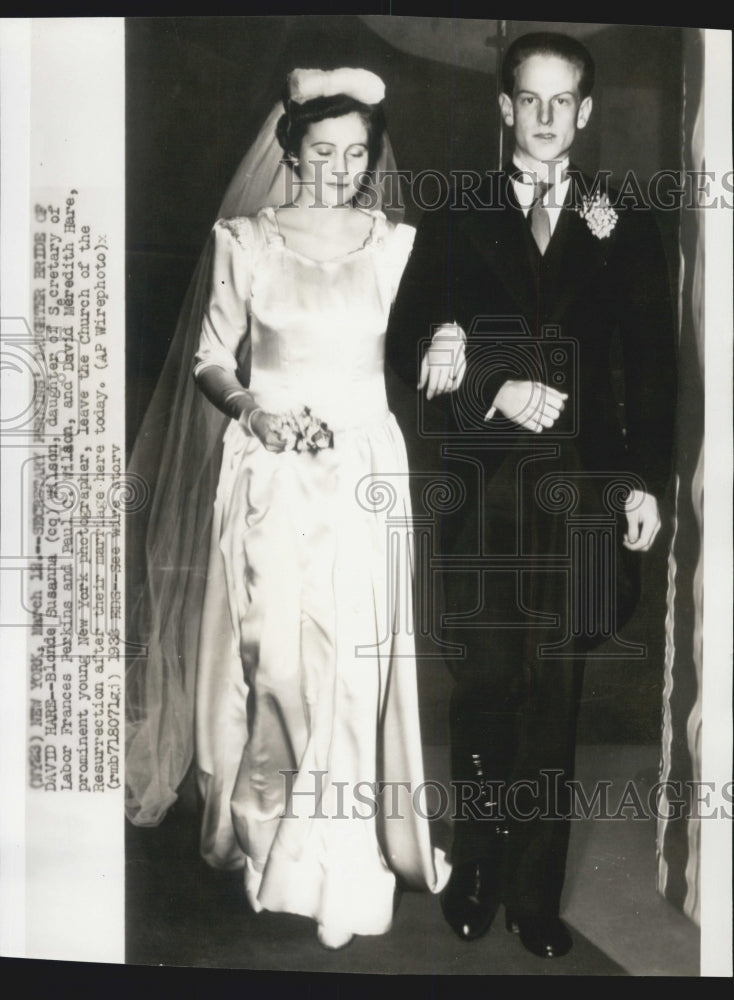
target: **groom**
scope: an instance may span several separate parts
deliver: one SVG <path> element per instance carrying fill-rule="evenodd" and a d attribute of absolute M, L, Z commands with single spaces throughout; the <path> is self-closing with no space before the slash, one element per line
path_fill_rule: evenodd
<path fill-rule="evenodd" d="M 594 64 L 584 45 L 565 35 L 538 33 L 517 38 L 504 58 L 500 112 L 515 136 L 512 162 L 461 203 L 461 192 L 446 211 L 425 213 L 400 289 L 388 332 L 387 361 L 433 403 L 420 408 L 424 417 L 441 404 L 441 475 L 461 484 L 465 503 L 442 519 L 439 562 L 442 569 L 444 641 L 452 644 L 449 665 L 455 681 L 450 708 L 452 780 L 460 803 L 455 815 L 452 876 L 441 900 L 445 918 L 459 937 L 468 941 L 486 934 L 501 903 L 505 905 L 507 926 L 532 953 L 548 958 L 567 954 L 573 940 L 559 916 L 569 833 L 570 790 L 584 658 L 597 649 L 610 656 L 635 655 L 618 633 L 639 599 L 639 554 L 651 548 L 660 526 L 658 506 L 669 473 L 675 388 L 673 331 L 668 271 L 655 223 L 644 206 L 621 205 L 568 161 L 577 132 L 591 116 Z M 435 419 L 418 430 L 431 435 Z"/>

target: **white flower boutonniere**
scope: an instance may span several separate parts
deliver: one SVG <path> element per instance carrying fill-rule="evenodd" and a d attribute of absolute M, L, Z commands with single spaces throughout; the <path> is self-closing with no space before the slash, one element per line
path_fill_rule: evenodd
<path fill-rule="evenodd" d="M 617 223 L 618 215 L 609 202 L 607 195 L 598 192 L 592 196 L 583 196 L 582 205 L 577 207 L 578 213 L 586 222 L 591 233 L 600 240 L 609 237 Z"/>

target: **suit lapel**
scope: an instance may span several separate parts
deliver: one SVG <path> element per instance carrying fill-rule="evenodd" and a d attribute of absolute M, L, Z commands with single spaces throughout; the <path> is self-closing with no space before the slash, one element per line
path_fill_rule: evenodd
<path fill-rule="evenodd" d="M 513 187 L 507 172 L 503 171 L 492 176 L 495 187 L 487 201 L 497 207 L 472 213 L 469 222 L 469 235 L 477 250 L 510 292 L 522 313 L 534 316 L 537 310 L 538 266 L 539 256 L 524 215 L 515 197 Z"/>
<path fill-rule="evenodd" d="M 587 224 L 580 216 L 579 209 L 582 205 L 582 193 L 576 177 L 572 172 L 568 191 L 554 232 L 543 261 L 544 273 L 544 286 L 547 298 L 545 311 L 549 322 L 560 322 L 564 313 L 572 301 L 584 288 L 597 269 L 604 265 L 612 239 L 601 240 L 593 236 Z"/>
<path fill-rule="evenodd" d="M 471 213 L 468 219 L 469 235 L 477 250 L 513 296 L 522 314 L 535 318 L 540 314 L 538 296 L 542 289 L 544 303 L 541 312 L 546 322 L 559 323 L 565 311 L 599 267 L 603 266 L 614 238 L 601 240 L 593 236 L 578 211 L 582 204 L 582 189 L 573 173 L 553 235 L 544 256 L 539 254 L 526 219 L 516 198 L 509 172 L 505 170 L 493 176 L 495 187 L 486 202 L 499 207 Z"/>

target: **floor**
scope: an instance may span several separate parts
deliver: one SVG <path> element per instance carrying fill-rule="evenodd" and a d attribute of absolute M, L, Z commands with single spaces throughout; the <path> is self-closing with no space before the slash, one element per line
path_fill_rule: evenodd
<path fill-rule="evenodd" d="M 587 938 L 633 976 L 699 976 L 699 928 L 661 896 L 655 889 L 656 823 L 655 818 L 631 819 L 629 809 L 625 820 L 579 820 L 572 830 L 564 898 L 564 917 L 571 927 L 583 929 Z M 581 746 L 577 755 L 577 778 L 590 789 L 595 776 L 603 775 L 613 783 L 609 801 L 618 809 L 622 790 L 630 778 L 644 803 L 651 785 L 657 780 L 658 750 L 657 746 Z"/>
<path fill-rule="evenodd" d="M 567 957 L 548 962 L 526 952 L 516 937 L 505 932 L 501 913 L 486 938 L 468 945 L 458 940 L 444 923 L 437 899 L 429 894 L 405 893 L 399 901 L 392 932 L 377 938 L 358 938 L 342 952 L 326 952 L 318 945 L 311 920 L 282 914 L 251 915 L 244 900 L 239 872 L 213 872 L 198 859 L 196 814 L 184 799 L 157 829 L 128 829 L 128 962 L 134 964 L 323 973 L 388 973 L 430 975 L 490 975 L 699 976 L 699 929 L 657 894 L 655 887 L 655 819 L 580 819 L 573 821 L 563 912 L 576 943 Z M 642 799 L 657 770 L 656 746 L 585 746 L 578 747 L 577 776 L 589 796 L 593 780 L 601 776 L 611 781 L 610 802 L 618 805 L 625 783 L 631 778 Z M 426 775 L 443 781 L 448 777 L 445 747 L 425 747 Z"/>

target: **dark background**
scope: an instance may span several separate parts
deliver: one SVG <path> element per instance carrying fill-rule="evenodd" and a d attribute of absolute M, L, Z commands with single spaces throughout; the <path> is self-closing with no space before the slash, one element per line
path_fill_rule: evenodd
<path fill-rule="evenodd" d="M 409 170 L 497 169 L 501 159 L 495 59 L 498 22 L 345 15 L 259 17 L 131 18 L 126 21 L 127 235 L 127 441 L 130 449 L 165 357 L 188 284 L 227 185 L 273 104 L 278 100 L 286 74 L 295 67 L 364 66 L 385 79 L 387 123 L 399 168 Z M 509 39 L 527 30 L 554 29 L 581 35 L 598 64 L 593 117 L 574 148 L 574 162 L 585 171 L 609 170 L 618 184 L 631 169 L 643 186 L 658 169 L 680 169 L 681 28 L 506 22 Z M 583 743 L 653 743 L 660 739 L 667 549 L 662 538 L 645 562 L 643 601 L 623 637 L 648 646 L 646 659 L 590 662 L 587 667 L 579 737 Z M 449 678 L 441 662 L 422 660 L 419 673 L 425 743 L 445 742 Z M 420 462 L 421 443 L 413 438 L 415 399 L 390 380 L 392 403 L 405 432 L 413 463 Z M 658 214 L 670 265 L 672 288 L 676 287 L 678 216 L 670 212 Z M 405 221 L 417 224 L 421 212 L 409 203 Z M 504 155 L 511 151 L 508 135 L 504 137 Z"/>

